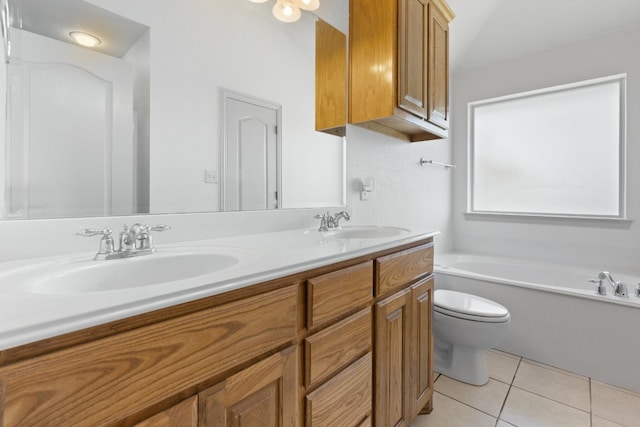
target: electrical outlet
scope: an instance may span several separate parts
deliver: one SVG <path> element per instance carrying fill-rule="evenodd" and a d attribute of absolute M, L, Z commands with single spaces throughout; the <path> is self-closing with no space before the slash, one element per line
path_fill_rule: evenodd
<path fill-rule="evenodd" d="M 217 172 L 216 170 L 205 170 L 205 183 L 217 184 L 218 183 Z"/>

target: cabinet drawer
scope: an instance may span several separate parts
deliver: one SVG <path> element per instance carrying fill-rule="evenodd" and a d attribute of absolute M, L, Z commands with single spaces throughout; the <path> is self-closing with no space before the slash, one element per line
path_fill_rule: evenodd
<path fill-rule="evenodd" d="M 312 329 L 349 312 L 367 305 L 372 299 L 373 270 L 372 261 L 367 262 L 309 279 L 307 291 L 307 328 Z"/>
<path fill-rule="evenodd" d="M 432 272 L 433 270 L 433 243 L 425 245 L 399 252 L 379 258 L 375 260 L 376 270 L 375 292 L 377 296 L 386 294 L 402 288 L 411 282 Z"/>
<path fill-rule="evenodd" d="M 371 308 L 368 308 L 344 320 L 305 339 L 305 387 L 314 387 L 371 350 L 372 344 L 371 329 L 372 321 Z"/>
<path fill-rule="evenodd" d="M 312 427 L 359 426 L 365 419 L 371 415 L 372 405 L 372 353 L 369 352 L 345 370 L 313 392 L 306 396 L 306 425 Z"/>
<path fill-rule="evenodd" d="M 17 363 L 0 377 L 0 388 L 4 403 L 0 425 L 7 427 L 19 425 L 53 425 L 86 426 L 120 424 L 128 417 L 173 396 L 178 391 L 189 389 L 296 338 L 297 286 L 290 286 L 147 326 Z"/>

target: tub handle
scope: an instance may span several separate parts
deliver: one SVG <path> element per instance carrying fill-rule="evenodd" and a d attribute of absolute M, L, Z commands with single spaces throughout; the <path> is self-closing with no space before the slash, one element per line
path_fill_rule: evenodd
<path fill-rule="evenodd" d="M 627 286 L 623 283 L 621 281 L 617 281 L 616 283 L 615 281 L 615 288 L 614 292 L 615 296 L 622 297 L 628 297 L 628 293 Z"/>
<path fill-rule="evenodd" d="M 596 279 L 590 279 L 589 282 L 592 283 L 596 284 L 596 286 L 595 293 L 598 295 L 602 295 L 603 296 L 607 294 L 606 287 L 603 285 L 602 280 Z"/>

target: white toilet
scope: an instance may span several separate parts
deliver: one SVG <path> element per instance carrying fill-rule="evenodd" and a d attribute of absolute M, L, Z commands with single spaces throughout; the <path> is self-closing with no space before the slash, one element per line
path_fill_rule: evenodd
<path fill-rule="evenodd" d="M 475 385 L 482 385 L 488 382 L 489 376 L 486 359 L 486 351 L 500 344 L 506 336 L 510 321 L 510 313 L 505 307 L 493 301 L 477 296 L 455 291 L 437 289 L 434 294 L 433 308 L 434 358 L 435 371 L 463 382 Z"/>

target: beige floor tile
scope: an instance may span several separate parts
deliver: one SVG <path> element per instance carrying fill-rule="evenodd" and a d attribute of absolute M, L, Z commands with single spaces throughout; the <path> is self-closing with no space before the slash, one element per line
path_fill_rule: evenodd
<path fill-rule="evenodd" d="M 626 427 L 636 427 L 640 426 L 640 395 L 630 392 L 595 381 L 591 381 L 592 405 L 592 413 L 594 415 L 619 424 Z"/>
<path fill-rule="evenodd" d="M 590 399 L 589 380 L 584 377 L 544 365 L 539 364 L 523 359 L 520 364 L 514 380 L 513 385 L 517 387 L 573 407 L 586 412 L 590 412 Z"/>
<path fill-rule="evenodd" d="M 624 427 L 619 424 L 613 422 L 599 417 L 594 415 L 592 415 L 592 422 L 591 426 L 594 427 Z"/>
<path fill-rule="evenodd" d="M 499 418 L 518 427 L 562 426 L 581 427 L 590 427 L 590 414 L 574 408 L 520 389 L 514 386 L 510 391 L 504 408 Z"/>
<path fill-rule="evenodd" d="M 491 350 L 487 352 L 487 361 L 490 377 L 499 381 L 509 384 L 512 382 L 521 358 L 513 355 L 496 350 Z"/>
<path fill-rule="evenodd" d="M 442 395 L 436 392 L 434 395 L 434 408 L 432 413 L 428 415 L 419 415 L 410 426 L 413 427 L 467 427 L 471 426 L 476 427 L 495 427 L 496 419 L 486 414 L 448 397 Z"/>
<path fill-rule="evenodd" d="M 492 379 L 486 384 L 482 386 L 476 386 L 468 384 L 455 380 L 443 375 L 439 379 L 435 384 L 435 390 L 440 393 L 484 412 L 497 418 L 503 405 L 509 389 L 509 385 L 503 383 Z"/>
<path fill-rule="evenodd" d="M 516 427 L 506 422 L 502 420 L 499 420 L 497 424 L 496 423 L 496 427 Z"/>

